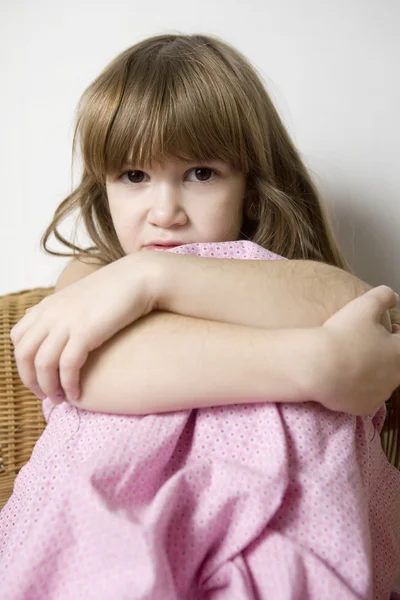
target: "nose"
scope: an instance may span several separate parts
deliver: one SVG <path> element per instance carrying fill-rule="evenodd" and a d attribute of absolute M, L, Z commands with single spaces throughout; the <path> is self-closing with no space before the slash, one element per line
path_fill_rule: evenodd
<path fill-rule="evenodd" d="M 175 225 L 183 225 L 186 223 L 187 219 L 186 213 L 183 207 L 181 194 L 175 185 L 170 184 L 166 184 L 162 186 L 159 186 L 155 193 L 148 215 L 148 221 L 153 225 L 165 228 L 168 228 Z"/>

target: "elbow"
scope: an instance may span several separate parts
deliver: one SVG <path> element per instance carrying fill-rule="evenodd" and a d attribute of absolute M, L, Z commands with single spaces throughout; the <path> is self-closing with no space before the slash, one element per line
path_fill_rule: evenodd
<path fill-rule="evenodd" d="M 80 398 L 76 401 L 69 401 L 69 404 L 86 411 L 99 413 L 143 416 L 149 413 L 149 401 L 140 394 L 131 391 L 127 394 L 117 390 L 113 390 L 111 385 L 107 389 L 103 386 L 101 390 L 95 386 L 88 387 L 83 384 Z"/>
<path fill-rule="evenodd" d="M 112 414 L 121 414 L 142 415 L 146 414 L 146 409 L 149 405 L 149 401 L 144 383 L 137 370 L 137 378 L 131 367 L 117 366 L 113 356 L 106 352 L 104 346 L 91 352 L 80 373 L 80 398 L 76 401 L 69 401 L 70 404 L 84 410 Z"/>

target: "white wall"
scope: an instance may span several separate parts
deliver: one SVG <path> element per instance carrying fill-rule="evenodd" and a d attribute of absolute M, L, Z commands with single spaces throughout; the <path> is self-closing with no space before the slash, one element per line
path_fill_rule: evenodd
<path fill-rule="evenodd" d="M 1 194 L 0 207 L 0 294 L 36 286 L 52 285 L 67 259 L 50 257 L 39 250 L 39 240 L 57 205 L 71 190 L 71 151 L 74 113 L 79 97 L 89 83 L 117 53 L 145 37 L 161 33 L 198 32 L 218 35 L 237 47 L 256 65 L 266 82 L 270 93 L 307 164 L 312 170 L 325 200 L 335 218 L 335 226 L 346 256 L 359 276 L 372 284 L 387 283 L 400 292 L 399 239 L 400 213 L 399 122 L 400 90 L 398 67 L 400 56 L 400 3 L 396 0 L 338 0 L 329 3 L 318 0 L 200 0 L 107 1 L 1 0 L 0 5 L 0 112 L 1 116 L 0 159 Z"/>

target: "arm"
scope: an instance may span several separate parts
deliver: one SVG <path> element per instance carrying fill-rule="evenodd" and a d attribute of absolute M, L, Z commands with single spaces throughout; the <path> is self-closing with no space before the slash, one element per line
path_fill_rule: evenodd
<path fill-rule="evenodd" d="M 352 300 L 372 288 L 351 274 L 333 266 L 306 260 L 239 260 L 196 257 L 165 252 L 158 252 L 152 257 L 158 269 L 157 277 L 158 284 L 156 307 L 177 314 L 228 323 L 267 328 L 284 328 L 313 327 L 321 325 L 331 316 Z"/>
<path fill-rule="evenodd" d="M 163 252 L 154 252 L 140 256 L 147 262 L 149 275 L 156 280 L 156 308 L 179 315 L 255 327 L 272 328 L 312 327 L 321 325 L 331 316 L 353 299 L 365 293 L 371 287 L 353 275 L 333 266 L 312 261 L 300 260 L 271 261 L 267 260 L 241 260 L 206 258 Z M 73 259 L 60 275 L 56 285 L 56 291 L 93 272 L 103 265 L 79 262 Z"/>
<path fill-rule="evenodd" d="M 256 327 L 271 328 L 311 327 L 321 325 L 331 316 L 352 300 L 372 288 L 353 275 L 331 265 L 304 260 L 271 261 L 267 260 L 241 260 L 206 258 L 171 253 L 153 252 L 141 256 L 146 270 L 155 281 L 156 299 L 154 308 L 181 315 L 222 322 Z M 56 284 L 56 291 L 99 269 L 102 265 L 71 260 L 61 274 Z"/>
<path fill-rule="evenodd" d="M 288 347 L 290 338 L 274 337 L 272 332 L 263 332 L 262 342 L 258 334 L 254 337 L 256 331 L 222 323 L 208 322 L 173 314 L 153 313 L 144 319 L 127 327 L 98 349 L 90 353 L 88 360 L 81 373 L 81 398 L 77 405 L 90 410 L 140 413 L 146 400 L 146 411 L 172 410 L 171 404 L 165 404 L 165 389 L 170 391 L 172 401 L 181 403 L 172 408 L 185 407 L 181 404 L 190 401 L 192 406 L 233 402 L 244 395 L 252 394 L 247 377 L 243 377 L 243 373 L 251 372 L 252 358 L 248 356 L 248 369 L 235 365 L 235 348 L 251 347 L 261 362 L 259 374 L 263 375 L 263 398 L 265 399 L 265 379 L 268 369 L 263 355 L 267 346 L 270 354 L 275 349 L 280 357 L 282 340 L 285 339 Z M 85 275 L 86 264 L 72 262 L 61 276 L 56 286 L 57 290 Z M 221 262 L 226 266 L 235 263 L 251 263 L 256 266 L 260 262 L 280 267 L 287 261 L 233 261 L 213 259 L 202 259 L 200 268 L 206 260 L 211 268 L 213 261 Z M 267 327 L 269 313 L 261 309 L 265 306 L 256 295 L 259 305 L 260 327 Z M 260 286 L 260 270 L 247 270 L 246 289 L 252 280 Z M 171 352 L 171 347 L 184 359 L 186 379 L 182 377 L 182 368 Z M 298 390 L 299 382 L 294 375 L 290 382 L 293 397 L 299 398 Z M 192 351 L 198 347 L 199 338 L 206 347 L 205 359 Z M 219 396 L 215 396 L 221 376 L 227 378 Z M 242 305 L 240 295 L 235 295 L 236 304 L 229 301 L 228 307 Z M 180 258 L 180 267 L 193 257 L 175 256 L 171 258 Z M 241 384 L 232 385 L 232 370 L 234 370 Z M 278 388 L 272 387 L 271 392 L 279 402 Z M 287 402 L 291 393 L 284 387 L 284 396 Z M 269 365 L 271 372 L 276 372 L 276 362 Z M 259 391 L 259 377 L 252 380 Z M 117 390 L 120 409 L 114 402 Z M 286 363 L 284 380 L 288 380 L 288 368 Z M 230 362 L 221 359 L 232 354 Z M 246 313 L 252 320 L 253 314 L 251 310 Z M 216 278 L 221 281 L 221 275 L 219 270 Z M 192 397 L 196 388 L 197 398 Z M 302 348 L 295 346 L 299 352 Z"/>
<path fill-rule="evenodd" d="M 90 411 L 132 414 L 142 414 L 247 402 L 273 401 L 277 402 L 304 401 L 312 399 L 315 368 L 321 349 L 317 328 L 290 330 L 271 330 L 207 321 L 164 313 L 152 313 L 118 333 L 101 347 L 91 352 L 81 372 L 81 399 L 71 404 Z"/>
<path fill-rule="evenodd" d="M 395 293 L 389 288 L 381 286 L 352 301 L 321 326 L 316 328 L 268 330 L 201 320 L 178 316 L 178 321 L 170 313 L 151 313 L 118 333 L 102 347 L 91 353 L 83 369 L 83 400 L 71 403 L 91 411 L 130 414 L 144 414 L 240 403 L 317 401 L 330 410 L 345 412 L 355 415 L 372 415 L 389 397 L 400 384 L 399 362 L 400 356 L 400 337 L 388 333 L 380 323 L 383 313 L 396 304 Z M 169 328 L 169 338 L 159 338 L 159 327 Z M 155 348 L 164 359 L 161 363 L 154 360 Z"/>

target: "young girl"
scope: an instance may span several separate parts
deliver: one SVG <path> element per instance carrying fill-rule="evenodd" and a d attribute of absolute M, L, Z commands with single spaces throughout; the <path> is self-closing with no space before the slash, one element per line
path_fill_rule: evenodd
<path fill-rule="evenodd" d="M 84 164 L 81 186 L 60 205 L 44 237 L 44 246 L 51 231 L 86 262 L 73 261 L 61 275 L 54 294 L 29 311 L 11 332 L 22 382 L 44 399 L 43 408 L 48 425 L 16 480 L 13 494 L 0 516 L 0 568 L 3 598 L 278 598 L 388 598 L 399 570 L 400 527 L 398 523 L 400 476 L 383 455 L 379 435 L 385 415 L 384 402 L 399 384 L 400 343 L 386 312 L 397 304 L 394 292 L 383 286 L 362 295 L 369 288 L 347 271 L 307 172 L 253 68 L 239 53 L 220 41 L 206 36 L 164 35 L 144 41 L 120 54 L 87 89 L 81 101 L 77 125 Z M 85 251 L 59 236 L 57 224 L 78 207 L 95 246 Z M 56 406 L 64 391 L 68 401 Z"/>

